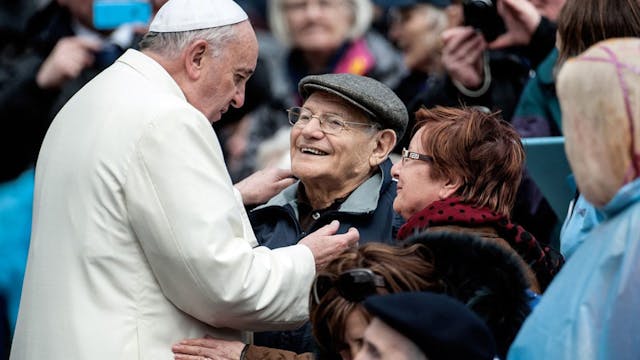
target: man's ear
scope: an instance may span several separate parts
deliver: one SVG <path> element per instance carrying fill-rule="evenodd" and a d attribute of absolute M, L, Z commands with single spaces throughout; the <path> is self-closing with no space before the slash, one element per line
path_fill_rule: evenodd
<path fill-rule="evenodd" d="M 463 183 L 461 179 L 457 178 L 458 179 L 449 179 L 444 182 L 441 187 L 439 191 L 439 200 L 443 200 L 452 196 L 457 192 L 460 187 L 462 187 Z"/>
<path fill-rule="evenodd" d="M 382 163 L 388 156 L 394 147 L 396 143 L 396 134 L 393 130 L 389 129 L 379 130 L 376 136 L 374 146 L 372 153 L 370 157 L 370 166 L 374 167 Z"/>
<path fill-rule="evenodd" d="M 189 45 L 183 53 L 184 58 L 183 60 L 187 75 L 191 80 L 196 80 L 200 77 L 202 69 L 204 68 L 206 62 L 206 58 L 209 50 L 209 44 L 204 40 L 196 40 Z"/>

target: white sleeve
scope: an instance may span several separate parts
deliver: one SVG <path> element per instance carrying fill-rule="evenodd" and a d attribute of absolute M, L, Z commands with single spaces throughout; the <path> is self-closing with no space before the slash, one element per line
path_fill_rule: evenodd
<path fill-rule="evenodd" d="M 138 142 L 128 170 L 124 190 L 131 223 L 147 259 L 166 297 L 182 310 L 196 318 L 213 326 L 249 330 L 285 327 L 305 321 L 308 315 L 308 293 L 316 270 L 312 254 L 306 246 L 299 245 L 273 250 L 262 247 L 252 248 L 256 242 L 243 206 L 237 197 L 227 171 L 218 142 L 210 125 L 201 114 L 183 110 L 165 113 L 153 123 Z"/>

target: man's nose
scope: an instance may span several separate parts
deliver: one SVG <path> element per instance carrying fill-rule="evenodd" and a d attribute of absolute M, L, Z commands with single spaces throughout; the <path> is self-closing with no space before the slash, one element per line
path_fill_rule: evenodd
<path fill-rule="evenodd" d="M 245 93 L 244 89 L 240 89 L 242 90 L 237 90 L 232 99 L 231 104 L 233 107 L 238 108 L 242 107 L 244 105 L 245 97 Z"/>

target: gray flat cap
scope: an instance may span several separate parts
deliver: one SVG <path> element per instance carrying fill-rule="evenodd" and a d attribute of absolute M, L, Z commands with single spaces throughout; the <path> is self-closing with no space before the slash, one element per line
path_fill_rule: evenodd
<path fill-rule="evenodd" d="M 314 91 L 324 91 L 338 96 L 357 107 L 361 109 L 384 128 L 395 130 L 398 141 L 404 135 L 408 122 L 408 112 L 404 104 L 392 90 L 385 85 L 372 78 L 350 74 L 324 74 L 306 76 L 300 81 L 298 87 L 300 95 L 306 100 Z"/>

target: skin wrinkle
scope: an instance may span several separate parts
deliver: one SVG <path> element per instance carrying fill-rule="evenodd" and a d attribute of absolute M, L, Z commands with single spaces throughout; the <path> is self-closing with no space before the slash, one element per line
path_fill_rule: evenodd
<path fill-rule="evenodd" d="M 300 178 L 305 187 L 308 198 L 313 208 L 320 209 L 325 208 L 333 203 L 337 199 L 344 197 L 368 179 L 378 164 L 372 165 L 370 159 L 377 143 L 377 135 L 373 135 L 367 130 L 353 128 L 348 128 L 337 134 L 326 134 L 320 129 L 318 120 L 314 118 L 303 128 L 293 127 L 291 131 L 291 155 L 292 171 L 296 177 Z M 366 116 L 336 96 L 325 92 L 314 92 L 307 100 L 303 106 L 315 114 L 328 113 L 340 114 L 347 121 L 359 122 L 364 123 L 368 122 Z M 320 150 L 328 154 L 321 156 L 311 155 L 300 151 L 304 146 Z"/>

